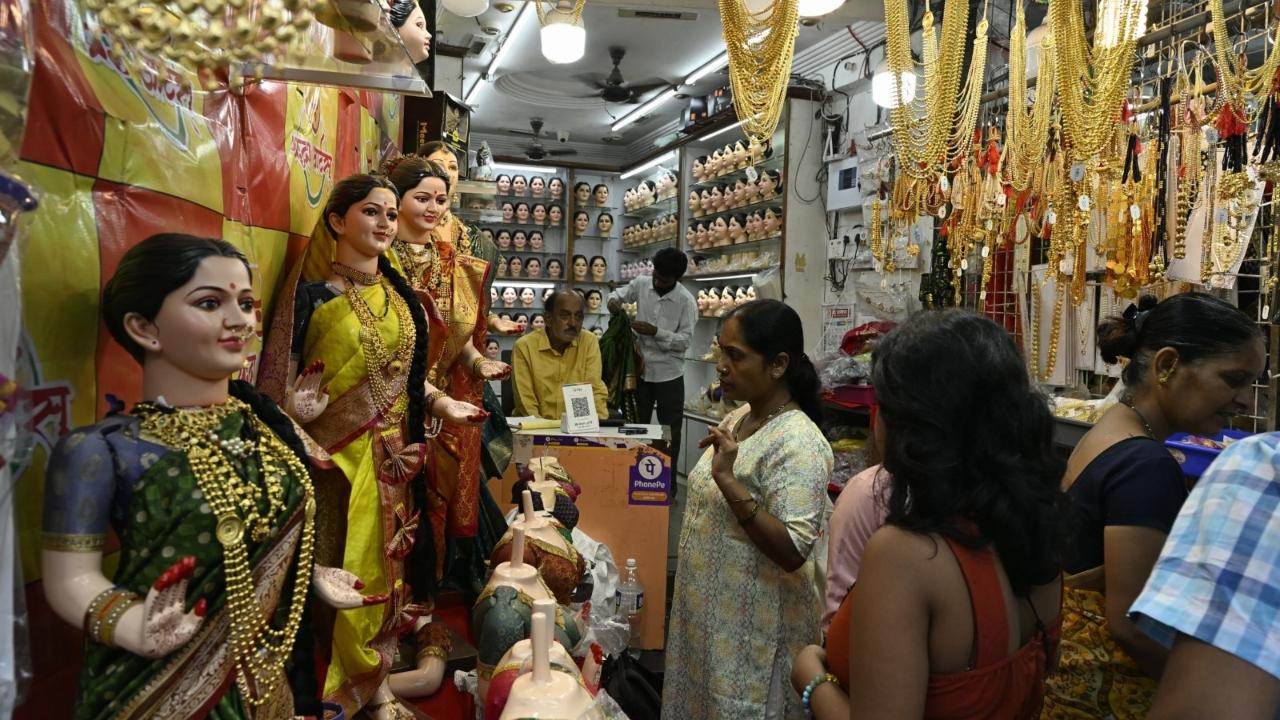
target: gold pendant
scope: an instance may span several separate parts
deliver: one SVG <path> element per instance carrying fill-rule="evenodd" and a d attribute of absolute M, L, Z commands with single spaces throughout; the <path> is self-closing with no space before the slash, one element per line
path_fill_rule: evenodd
<path fill-rule="evenodd" d="M 238 544 L 242 541 L 244 530 L 244 525 L 240 518 L 233 515 L 226 515 L 219 519 L 216 530 L 216 534 L 217 538 L 222 545 L 227 546 Z"/>

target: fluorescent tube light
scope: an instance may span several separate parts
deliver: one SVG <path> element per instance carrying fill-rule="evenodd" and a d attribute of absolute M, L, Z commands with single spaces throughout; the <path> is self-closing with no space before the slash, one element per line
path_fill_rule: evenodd
<path fill-rule="evenodd" d="M 547 166 L 540 166 L 519 164 L 503 163 L 499 162 L 494 164 L 494 169 L 501 169 L 513 172 L 555 173 L 558 168 Z"/>
<path fill-rule="evenodd" d="M 498 68 L 501 59 L 506 53 L 520 27 L 521 23 L 528 14 L 530 9 L 537 0 L 527 0 L 522 7 L 502 41 L 485 71 L 483 75 L 484 79 L 492 79 L 494 73 Z"/>
<path fill-rule="evenodd" d="M 651 110 L 659 105 L 675 96 L 677 91 L 675 87 L 669 87 L 622 118 L 613 123 L 611 130 L 616 132 L 632 124 L 644 116 Z"/>
<path fill-rule="evenodd" d="M 728 59 L 727 52 L 722 52 L 721 54 L 706 63 L 694 71 L 686 77 L 683 84 L 688 85 L 694 84 L 704 77 L 720 69 L 728 64 Z"/>
<path fill-rule="evenodd" d="M 740 127 L 742 121 L 738 121 L 712 133 L 700 139 L 700 141 L 707 141 Z"/>
<path fill-rule="evenodd" d="M 677 151 L 673 150 L 665 154 L 632 169 L 622 174 L 619 178 L 625 180 L 649 169 L 659 165 L 675 157 Z"/>

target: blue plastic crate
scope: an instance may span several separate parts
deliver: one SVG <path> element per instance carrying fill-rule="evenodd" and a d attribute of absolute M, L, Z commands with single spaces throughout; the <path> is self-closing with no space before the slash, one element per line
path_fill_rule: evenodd
<path fill-rule="evenodd" d="M 1179 433 L 1168 438 L 1164 443 L 1182 469 L 1185 476 L 1198 479 L 1222 451 L 1186 442 L 1189 434 Z M 1238 440 L 1248 437 L 1253 433 L 1234 430 L 1225 430 L 1209 438 L 1222 443 L 1227 438 Z"/>

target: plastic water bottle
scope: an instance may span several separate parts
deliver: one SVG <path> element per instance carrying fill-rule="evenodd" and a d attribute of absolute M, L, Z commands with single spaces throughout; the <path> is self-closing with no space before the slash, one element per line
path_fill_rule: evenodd
<path fill-rule="evenodd" d="M 631 631 L 630 644 L 633 648 L 638 645 L 641 618 L 644 605 L 644 589 L 638 578 L 637 569 L 637 561 L 633 558 L 627 558 L 625 574 L 616 594 L 618 612 L 627 617 Z"/>

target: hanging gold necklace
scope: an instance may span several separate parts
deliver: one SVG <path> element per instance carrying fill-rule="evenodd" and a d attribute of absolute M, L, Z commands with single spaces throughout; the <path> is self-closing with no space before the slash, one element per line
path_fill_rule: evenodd
<path fill-rule="evenodd" d="M 743 0 L 718 0 L 724 40 L 729 62 L 728 67 L 736 114 L 741 121 L 742 132 L 750 139 L 764 144 L 772 138 L 781 118 L 791 71 L 795 40 L 798 30 L 798 0 L 774 0 L 767 9 L 757 14 L 748 11 Z"/>
<path fill-rule="evenodd" d="M 387 304 L 396 314 L 398 329 L 398 345 L 394 354 L 387 349 L 374 314 L 361 293 L 354 284 L 349 284 L 344 293 L 360 325 L 359 336 L 366 367 L 366 372 L 375 408 L 379 414 L 388 413 L 396 403 L 397 395 L 392 392 L 384 374 L 400 375 L 412 360 L 416 337 L 416 331 L 408 304 L 393 289 L 382 283 L 381 285 Z"/>
<path fill-rule="evenodd" d="M 308 593 L 312 564 L 315 503 L 307 468 L 291 449 L 244 403 L 230 398 L 226 403 L 208 408 L 177 410 L 152 403 L 140 403 L 133 412 L 140 418 L 142 433 L 185 455 L 192 473 L 217 522 L 216 536 L 223 549 L 231 646 L 241 693 L 248 704 L 257 708 L 287 689 L 281 682 L 301 620 Z M 280 630 L 268 625 L 254 583 L 245 534 L 258 544 L 267 539 L 273 530 L 273 519 L 283 514 L 286 477 L 299 485 L 305 515 L 295 569 L 295 580 L 286 623 Z M 222 439 L 219 433 L 226 419 L 238 412 L 253 428 L 254 441 L 238 438 Z M 249 460 L 257 458 L 257 482 L 248 473 Z"/>

